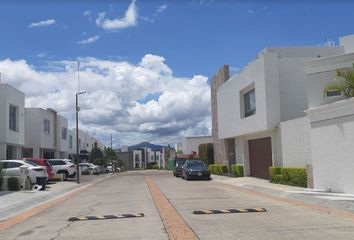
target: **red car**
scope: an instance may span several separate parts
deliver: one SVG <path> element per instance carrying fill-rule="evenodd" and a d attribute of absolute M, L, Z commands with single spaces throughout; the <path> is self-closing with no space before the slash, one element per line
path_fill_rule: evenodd
<path fill-rule="evenodd" d="M 48 176 L 48 180 L 53 180 L 54 174 L 54 172 L 52 167 L 48 159 L 40 158 L 23 158 L 24 161 L 26 161 L 34 163 L 38 165 L 45 166 L 47 170 Z"/>

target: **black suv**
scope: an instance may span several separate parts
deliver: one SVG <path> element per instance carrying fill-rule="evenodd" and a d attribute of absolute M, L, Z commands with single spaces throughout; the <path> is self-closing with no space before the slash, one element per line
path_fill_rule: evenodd
<path fill-rule="evenodd" d="M 186 161 L 188 159 L 177 158 L 174 160 L 173 171 L 173 175 L 177 177 L 181 176 L 182 174 L 182 166 Z"/>

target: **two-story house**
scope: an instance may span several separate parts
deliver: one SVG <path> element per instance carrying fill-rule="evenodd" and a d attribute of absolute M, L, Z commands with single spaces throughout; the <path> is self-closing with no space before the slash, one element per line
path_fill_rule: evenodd
<path fill-rule="evenodd" d="M 303 62 L 323 57 L 336 55 L 344 53 L 343 47 L 289 47 L 287 48 L 267 48 L 260 52 L 256 59 L 250 63 L 239 73 L 229 78 L 219 86 L 216 95 L 217 133 L 218 139 L 224 141 L 224 163 L 236 162 L 244 165 L 245 175 L 268 179 L 268 170 L 269 166 L 303 167 L 311 162 L 311 155 L 308 119 L 304 112 L 307 108 L 307 80 Z"/>
<path fill-rule="evenodd" d="M 10 84 L 0 83 L 0 159 L 14 159 L 22 157 L 22 148 L 25 143 L 25 97 L 24 93 L 9 85 Z"/>

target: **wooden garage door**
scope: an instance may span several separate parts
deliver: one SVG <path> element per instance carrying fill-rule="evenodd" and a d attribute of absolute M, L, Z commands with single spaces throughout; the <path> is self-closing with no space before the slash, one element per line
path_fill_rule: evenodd
<path fill-rule="evenodd" d="M 267 138 L 263 138 L 251 140 L 248 141 L 249 149 L 250 170 L 251 176 L 259 178 L 268 179 L 269 179 L 268 167 L 272 166 L 272 157 L 271 142 L 271 138 L 269 137 L 265 137 Z"/>

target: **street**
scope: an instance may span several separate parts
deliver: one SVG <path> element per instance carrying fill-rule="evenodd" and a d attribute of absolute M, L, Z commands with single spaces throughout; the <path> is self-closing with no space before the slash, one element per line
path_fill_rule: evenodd
<path fill-rule="evenodd" d="M 4 240 L 27 239 L 25 240 L 95 239 L 186 239 L 178 236 L 178 227 L 172 230 L 177 231 L 177 235 L 169 236 L 169 229 L 174 227 L 167 223 L 169 216 L 178 216 L 195 235 L 195 239 L 338 239 L 354 239 L 354 219 L 340 217 L 308 208 L 294 205 L 288 202 L 248 193 L 231 186 L 212 181 L 187 181 L 173 177 L 172 173 L 164 171 L 136 171 L 117 174 L 88 188 L 84 191 L 61 203 L 10 228 L 0 232 L 0 239 Z M 68 221 L 70 217 L 133 214 L 144 213 L 143 217 L 112 219 L 73 221 Z M 265 208 L 266 212 L 228 213 L 220 214 L 192 214 L 197 210 L 226 209 L 248 209 Z M 160 207 L 158 197 L 167 199 L 172 208 Z M 157 190 L 161 191 L 161 196 L 154 196 Z M 187 230 L 181 227 L 180 232 Z M 154 191 L 153 186 L 158 186 Z M 174 210 L 177 214 L 173 215 Z"/>

